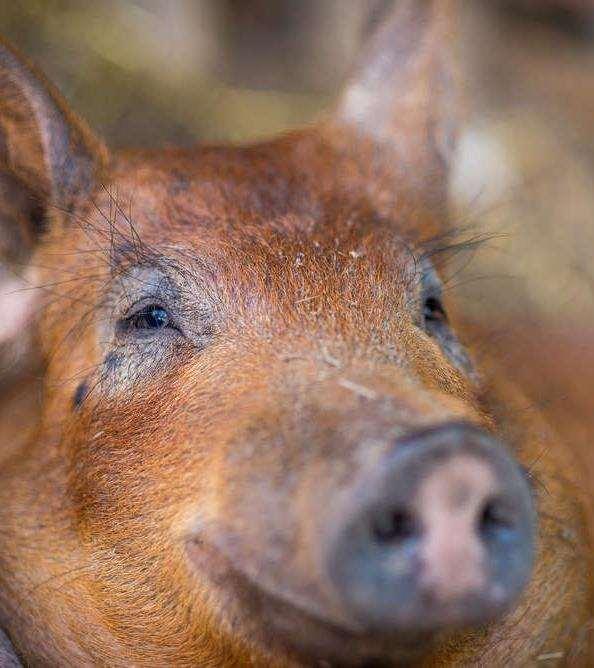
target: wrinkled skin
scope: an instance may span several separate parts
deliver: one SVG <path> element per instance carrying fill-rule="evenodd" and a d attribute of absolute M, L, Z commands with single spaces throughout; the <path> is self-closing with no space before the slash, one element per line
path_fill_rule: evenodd
<path fill-rule="evenodd" d="M 426 92 L 432 42 L 422 33 L 424 50 L 413 70 L 421 82 L 401 106 L 398 97 L 383 101 L 367 126 L 352 122 L 352 88 L 342 113 L 312 129 L 248 148 L 205 148 L 111 155 L 67 113 L 60 117 L 72 130 L 59 149 L 77 154 L 66 179 L 41 142 L 50 171 L 44 190 L 32 170 L 27 187 L 46 193 L 46 229 L 34 251 L 28 275 L 40 288 L 30 317 L 44 368 L 40 402 L 23 419 L 32 433 L 23 435 L 17 418 L 0 461 L 0 623 L 20 660 L 30 665 L 209 666 L 363 665 L 367 661 L 419 661 L 426 665 L 523 665 L 550 651 L 583 663 L 590 615 L 585 525 L 567 447 L 550 432 L 536 411 L 521 411 L 525 401 L 484 351 L 479 369 L 459 341 L 474 339 L 472 322 L 458 328 L 423 316 L 427 292 L 438 288 L 430 258 L 450 233 L 444 197 L 447 160 L 441 139 L 429 140 Z M 352 481 L 375 464 L 403 433 L 452 420 L 473 423 L 499 436 L 540 482 L 533 487 L 539 509 L 539 549 L 534 575 L 518 606 L 505 617 L 480 628 L 416 635 L 376 636 L 353 624 L 320 566 L 324 541 Z M 413 103 L 416 111 L 401 128 L 393 120 Z M 2 427 L 16 404 L 6 394 Z M 147 317 L 166 319 L 163 328 L 147 328 Z M 358 86 L 373 94 L 363 70 Z M 4 118 L 4 134 L 19 132 Z M 409 82 L 389 73 L 388 83 Z M 155 303 L 162 311 L 145 313 Z"/>

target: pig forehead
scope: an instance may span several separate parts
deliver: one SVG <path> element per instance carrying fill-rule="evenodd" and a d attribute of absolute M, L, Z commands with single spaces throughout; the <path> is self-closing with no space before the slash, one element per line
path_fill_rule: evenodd
<path fill-rule="evenodd" d="M 329 229 L 320 223 L 307 226 L 290 216 L 255 222 L 240 219 L 224 220 L 208 217 L 200 220 L 162 221 L 151 212 L 150 220 L 143 221 L 142 216 L 136 218 L 134 232 L 124 228 L 109 251 L 110 258 L 121 268 L 134 264 L 161 265 L 195 270 L 195 276 L 216 283 L 253 283 L 257 279 L 264 286 L 288 289 L 311 284 L 327 285 L 338 283 L 344 288 L 362 283 L 368 286 L 415 281 L 420 275 L 422 264 L 419 260 L 421 251 L 391 228 L 377 223 L 370 225 L 345 225 L 343 229 Z"/>
<path fill-rule="evenodd" d="M 243 224 L 228 225 L 222 235 L 218 225 L 199 224 L 183 231 L 176 225 L 166 230 L 161 227 L 155 236 L 148 235 L 142 231 L 132 238 L 122 240 L 109 249 L 110 260 L 118 275 L 136 265 L 161 268 L 183 281 L 211 286 L 215 290 L 230 285 L 240 291 L 244 286 L 248 295 L 256 287 L 262 292 L 308 295 L 311 290 L 345 294 L 354 291 L 394 297 L 394 292 L 414 291 L 421 274 L 421 265 L 413 247 L 392 232 L 365 234 L 356 229 L 346 230 L 341 235 L 329 235 L 322 231 L 289 231 L 278 227 Z"/>
<path fill-rule="evenodd" d="M 159 218 L 161 223 L 173 222 L 178 225 L 186 223 L 194 227 L 197 222 L 211 226 L 233 225 L 237 220 L 263 224 L 292 214 L 305 221 L 321 218 L 323 197 L 311 181 L 315 168 L 307 169 L 294 163 L 289 155 L 284 161 L 275 153 L 269 153 L 263 149 L 204 148 L 191 152 L 162 153 L 154 155 L 140 155 L 121 161 L 116 170 L 114 185 L 121 200 L 132 200 L 137 213 L 143 212 L 150 221 L 151 212 Z"/>
<path fill-rule="evenodd" d="M 265 215 L 257 220 L 241 217 L 218 217 L 211 212 L 180 212 L 166 200 L 163 206 L 147 197 L 132 210 L 133 231 L 125 220 L 119 220 L 117 235 L 102 235 L 103 250 L 118 281 L 135 266 L 153 267 L 163 271 L 188 294 L 207 294 L 214 305 L 232 304 L 231 310 L 246 308 L 251 313 L 259 305 L 269 314 L 271 308 L 291 305 L 291 312 L 322 311 L 333 313 L 343 307 L 350 309 L 367 305 L 383 319 L 382 309 L 392 310 L 407 297 L 417 293 L 421 266 L 414 247 L 387 222 L 354 213 L 338 227 L 328 227 L 322 218 L 307 225 L 301 217 L 292 213 L 270 218 Z M 86 254 L 78 256 L 84 262 Z"/>
<path fill-rule="evenodd" d="M 295 193 L 271 196 L 268 192 L 269 184 L 247 184 L 237 181 L 236 175 L 228 179 L 223 176 L 211 181 L 197 180 L 190 182 L 180 194 L 174 187 L 180 177 L 174 172 L 156 173 L 144 166 L 141 179 L 136 183 L 130 178 L 101 189 L 88 211 L 93 244 L 109 245 L 115 243 L 115 251 L 140 243 L 158 253 L 170 248 L 194 250 L 198 255 L 214 255 L 218 257 L 240 251 L 246 256 L 265 258 L 269 261 L 302 253 L 313 253 L 320 257 L 324 252 L 363 260 L 367 263 L 387 263 L 393 266 L 414 261 L 415 250 L 420 240 L 408 231 L 406 211 L 393 217 L 383 216 L 363 199 L 328 197 L 322 199 L 296 185 Z M 80 229 L 79 243 L 86 244 L 90 230 Z"/>
<path fill-rule="evenodd" d="M 410 228 L 424 228 L 417 221 L 418 212 L 398 193 L 389 193 L 399 203 L 395 210 L 380 211 L 368 189 L 351 178 L 351 169 L 343 176 L 344 162 L 338 161 L 336 169 L 324 170 L 313 160 L 305 160 L 294 146 L 285 153 L 262 146 L 249 149 L 219 148 L 128 157 L 120 161 L 109 184 L 100 188 L 90 210 L 93 226 L 99 229 L 99 234 L 92 233 L 92 242 L 104 246 L 115 243 L 116 249 L 109 248 L 110 258 L 134 256 L 139 244 L 149 250 L 154 259 L 172 257 L 184 265 L 201 263 L 223 280 L 231 274 L 238 280 L 237 267 L 249 268 L 249 274 L 275 275 L 280 280 L 290 275 L 300 280 L 307 274 L 321 280 L 343 280 L 348 273 L 348 284 L 354 285 L 359 279 L 378 284 L 384 277 L 389 283 L 416 270 L 416 239 Z M 84 245 L 89 235 L 78 235 Z"/>
<path fill-rule="evenodd" d="M 128 157 L 118 162 L 110 192 L 115 192 L 123 209 L 133 211 L 134 221 L 148 235 L 162 235 L 174 229 L 181 235 L 208 229 L 223 235 L 243 234 L 247 226 L 298 236 L 314 232 L 319 236 L 342 235 L 346 229 L 363 234 L 383 234 L 386 230 L 408 236 L 428 227 L 425 213 L 392 181 L 386 182 L 379 169 L 367 174 L 367 168 L 348 154 L 336 152 L 307 135 L 279 142 L 243 148 L 212 147 Z M 111 204 L 103 196 L 104 209 Z"/>

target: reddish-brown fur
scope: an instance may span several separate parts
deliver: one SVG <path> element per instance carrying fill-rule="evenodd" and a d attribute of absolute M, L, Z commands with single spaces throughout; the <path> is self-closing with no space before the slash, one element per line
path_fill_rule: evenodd
<path fill-rule="evenodd" d="M 402 41 L 408 57 L 376 85 L 369 71 L 359 76 L 366 92 L 377 96 L 383 86 L 408 88 L 409 96 L 387 98 L 366 125 L 352 122 L 352 108 L 314 127 L 257 146 L 200 148 L 110 155 L 69 112 L 59 112 L 56 125 L 76 128 L 54 146 L 77 159 L 65 166 L 52 156 L 46 128 L 39 125 L 45 102 L 13 91 L 20 75 L 1 61 L 0 135 L 7 181 L 15 191 L 32 193 L 46 205 L 47 229 L 29 262 L 28 279 L 40 287 L 35 309 L 35 340 L 42 356 L 43 380 L 26 379 L 5 389 L 0 407 L 0 622 L 22 660 L 32 665 L 187 666 L 288 666 L 335 658 L 346 647 L 343 662 L 381 655 L 433 665 L 519 665 L 551 652 L 577 663 L 585 661 L 591 612 L 588 576 L 589 545 L 569 447 L 548 427 L 539 411 L 525 411 L 526 400 L 495 354 L 481 350 L 480 380 L 460 370 L 415 322 L 415 258 L 430 240 L 448 234 L 444 182 L 449 128 L 441 125 L 439 102 L 429 102 L 446 81 L 437 30 L 426 35 L 420 27 L 449 2 L 417 3 L 428 13 Z M 467 419 L 501 435 L 538 478 L 540 537 L 536 572 L 518 608 L 497 624 L 400 647 L 362 640 L 339 628 L 343 611 L 321 579 L 309 547 L 324 528 L 347 480 L 385 449 L 384 434 L 455 419 Z M 167 342 L 165 350 L 122 343 L 112 329 L 144 273 L 125 278 L 131 267 L 156 264 L 176 282 L 178 301 L 194 338 Z M 476 340 L 480 327 L 470 322 L 460 329 L 465 340 Z M 380 441 L 378 452 L 360 452 L 363 439 Z M 387 31 L 376 46 L 396 37 Z M 299 609 L 306 598 L 312 610 Z"/>

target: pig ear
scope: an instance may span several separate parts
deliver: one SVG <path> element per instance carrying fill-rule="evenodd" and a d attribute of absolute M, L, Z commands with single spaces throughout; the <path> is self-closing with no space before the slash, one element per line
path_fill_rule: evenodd
<path fill-rule="evenodd" d="M 57 219 L 51 212 L 72 209 L 77 199 L 89 191 L 98 173 L 107 158 L 105 150 L 81 121 L 69 112 L 64 101 L 50 84 L 7 45 L 0 41 L 0 310 L 4 325 L 0 324 L 0 345 L 7 336 L 6 326 L 10 323 L 13 329 L 28 307 L 22 290 L 23 300 L 13 288 L 20 283 L 13 275 L 19 272 L 50 220 Z"/>
<path fill-rule="evenodd" d="M 5 190 L 18 187 L 28 195 L 36 199 L 38 207 L 56 206 L 69 209 L 77 197 L 91 187 L 98 167 L 105 160 L 105 149 L 84 124 L 69 111 L 65 102 L 49 82 L 29 65 L 7 44 L 0 42 L 0 172 L 3 177 L 3 186 Z"/>
<path fill-rule="evenodd" d="M 385 149 L 389 158 L 419 181 L 444 182 L 455 145 L 458 122 L 457 87 L 452 51 L 455 44 L 456 12 L 457 0 L 398 0 L 393 11 L 373 35 L 341 98 L 337 112 L 337 120 L 355 129 L 360 135 L 371 139 Z"/>

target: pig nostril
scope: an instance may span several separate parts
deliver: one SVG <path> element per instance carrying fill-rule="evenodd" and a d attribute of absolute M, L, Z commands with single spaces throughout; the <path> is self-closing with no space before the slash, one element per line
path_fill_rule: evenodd
<path fill-rule="evenodd" d="M 478 528 L 481 535 L 485 538 L 492 538 L 498 536 L 507 531 L 513 528 L 513 521 L 509 513 L 505 508 L 503 503 L 497 499 L 490 499 L 485 503 L 479 516 Z"/>
<path fill-rule="evenodd" d="M 382 543 L 396 543 L 405 541 L 418 535 L 419 531 L 419 527 L 417 522 L 413 516 L 407 511 L 403 509 L 393 509 L 393 510 L 377 514 L 373 523 L 373 534 L 377 542 Z"/>

